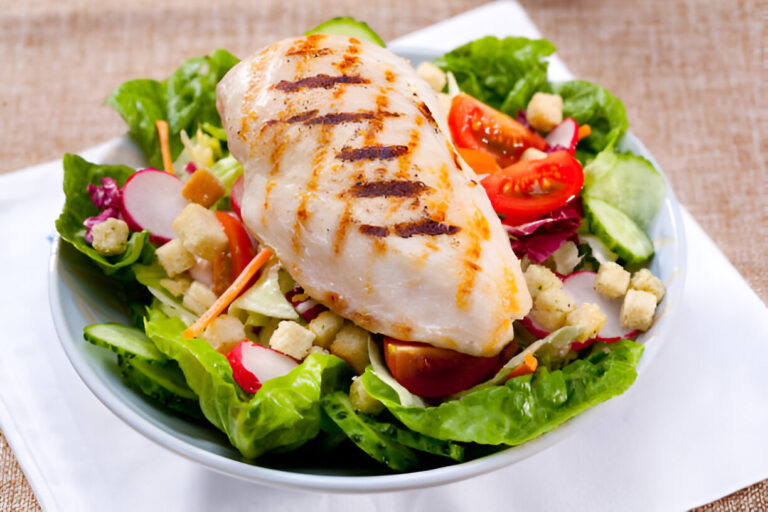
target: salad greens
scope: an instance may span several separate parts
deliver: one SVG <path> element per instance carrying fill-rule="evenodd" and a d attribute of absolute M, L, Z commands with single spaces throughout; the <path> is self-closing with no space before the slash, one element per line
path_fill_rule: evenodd
<path fill-rule="evenodd" d="M 168 277 L 156 257 L 147 231 L 131 233 L 127 250 L 119 256 L 103 257 L 85 239 L 85 219 L 99 214 L 86 189 L 111 176 L 121 187 L 135 170 L 121 165 L 96 165 L 70 154 L 64 156 L 65 206 L 55 225 L 61 236 L 124 286 L 143 287 L 144 295 L 132 293 L 131 311 L 136 329 L 105 324 L 86 328 L 85 339 L 118 352 L 118 366 L 128 382 L 148 395 L 192 417 L 203 418 L 222 431 L 245 458 L 256 458 L 268 452 L 296 449 L 321 434 L 319 443 L 329 450 L 347 437 L 372 457 L 398 471 L 418 469 L 422 461 L 417 451 L 461 462 L 466 457 L 463 443 L 518 445 L 549 431 L 591 406 L 624 392 L 633 383 L 643 347 L 630 340 L 597 344 L 573 361 L 548 356 L 533 374 L 508 378 L 525 355 L 554 340 L 565 348 L 581 331 L 568 326 L 532 343 L 489 380 L 434 404 L 408 392 L 389 372 L 376 343 L 369 341 L 371 363 L 361 378 L 366 392 L 383 403 L 387 411 L 375 418 L 355 411 L 348 396 L 351 368 L 337 356 L 313 353 L 287 375 L 267 380 L 255 394 L 249 394 L 236 383 L 229 360 L 202 338 L 185 338 L 181 332 L 197 318 L 163 283 Z M 547 58 L 556 51 L 551 42 L 514 37 L 499 39 L 490 35 L 457 48 L 436 60 L 439 67 L 451 74 L 462 91 L 514 117 L 538 91 L 562 95 L 564 115 L 591 127 L 592 133 L 579 148 L 591 163 L 585 167 L 585 189 L 621 210 L 646 229 L 664 198 L 664 181 L 643 158 L 615 152 L 613 148 L 629 126 L 623 104 L 605 89 L 583 81 L 547 83 Z M 226 150 L 226 135 L 216 109 L 216 84 L 239 60 L 221 48 L 206 56 L 186 60 L 167 80 L 138 79 L 121 84 L 106 101 L 120 113 L 151 166 L 163 167 L 155 122 L 167 120 L 172 158 L 206 167 L 229 191 L 244 170 Z M 285 294 L 296 286 L 290 276 L 275 262 L 265 267 L 257 281 L 230 306 L 229 314 L 240 319 L 247 328 L 260 328 L 259 334 L 248 337 L 264 343 L 282 318 L 306 324 Z M 348 18 L 333 20 L 332 31 L 349 31 Z M 352 26 L 356 34 L 371 30 L 359 24 Z"/>

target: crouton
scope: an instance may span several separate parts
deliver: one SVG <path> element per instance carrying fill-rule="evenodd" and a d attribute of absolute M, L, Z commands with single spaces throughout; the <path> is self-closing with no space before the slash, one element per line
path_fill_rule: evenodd
<path fill-rule="evenodd" d="M 307 356 L 315 338 L 315 334 L 294 321 L 286 320 L 279 322 L 277 328 L 272 334 L 269 341 L 269 346 L 272 348 L 298 360 L 302 360 Z"/>
<path fill-rule="evenodd" d="M 129 233 L 128 225 L 122 220 L 115 218 L 109 218 L 104 221 L 94 225 L 91 229 L 91 234 L 93 238 L 92 247 L 100 254 L 104 256 L 110 256 L 122 254 L 126 250 Z"/>
<path fill-rule="evenodd" d="M 183 298 L 182 303 L 186 308 L 198 315 L 205 313 L 216 300 L 216 296 L 211 289 L 204 284 L 198 281 L 193 281 L 185 293 Z"/>
<path fill-rule="evenodd" d="M 582 342 L 596 336 L 607 320 L 607 316 L 600 310 L 599 306 L 589 303 L 585 303 L 580 306 L 566 315 L 565 325 L 582 327 L 582 333 L 578 336 L 577 341 Z"/>
<path fill-rule="evenodd" d="M 441 69 L 431 62 L 425 61 L 418 65 L 416 70 L 418 75 L 428 83 L 435 92 L 441 92 L 447 84 L 447 78 L 445 73 Z"/>
<path fill-rule="evenodd" d="M 219 316 L 212 321 L 201 334 L 200 337 L 205 340 L 216 350 L 221 353 L 226 354 L 240 342 L 246 339 L 245 329 L 242 323 L 236 318 L 232 316 L 224 314 Z"/>
<path fill-rule="evenodd" d="M 630 283 L 630 289 L 633 289 L 652 293 L 656 298 L 657 304 L 662 300 L 665 294 L 665 287 L 659 278 L 655 276 L 647 269 L 641 269 L 632 276 Z"/>
<path fill-rule="evenodd" d="M 358 375 L 363 373 L 370 361 L 368 353 L 368 342 L 370 338 L 370 333 L 352 323 L 346 322 L 336 335 L 330 347 L 331 353 L 346 361 Z"/>
<path fill-rule="evenodd" d="M 563 121 L 563 99 L 558 95 L 538 92 L 534 94 L 527 107 L 526 116 L 529 123 L 536 130 L 547 133 Z"/>
<path fill-rule="evenodd" d="M 562 281 L 549 269 L 543 266 L 534 264 L 530 264 L 524 271 L 524 275 L 529 292 L 534 299 L 542 292 L 548 289 L 562 289 Z"/>
<path fill-rule="evenodd" d="M 322 311 L 317 317 L 310 321 L 308 327 L 315 335 L 314 344 L 324 348 L 329 348 L 334 338 L 344 323 L 344 319 L 331 311 Z"/>
<path fill-rule="evenodd" d="M 566 315 L 575 309 L 575 300 L 566 292 L 560 288 L 548 288 L 537 295 L 533 302 L 533 306 L 529 314 L 530 318 L 537 324 L 544 329 L 550 331 L 556 330 L 563 326 L 565 322 Z"/>
<path fill-rule="evenodd" d="M 350 389 L 349 396 L 352 407 L 357 411 L 365 414 L 376 415 L 382 412 L 385 406 L 378 400 L 372 397 L 366 390 L 360 377 L 354 377 Z"/>
<path fill-rule="evenodd" d="M 225 233 L 214 212 L 196 203 L 189 203 L 182 212 L 173 222 L 173 227 L 187 250 L 201 258 L 208 260 L 212 260 L 225 251 L 228 245 L 228 240 Z"/>
<path fill-rule="evenodd" d="M 309 350 L 309 355 L 317 353 L 326 355 L 330 355 L 330 354 L 329 350 L 318 345 L 312 345 Z"/>
<path fill-rule="evenodd" d="M 656 308 L 656 296 L 652 293 L 638 290 L 630 289 L 626 294 L 620 310 L 620 320 L 622 325 L 628 329 L 637 329 L 643 331 L 648 330 L 652 325 Z"/>
<path fill-rule="evenodd" d="M 548 156 L 547 153 L 544 152 L 532 147 L 529 147 L 523 151 L 520 157 L 520 161 L 524 161 L 537 160 L 545 158 Z"/>
<path fill-rule="evenodd" d="M 159 283 L 175 297 L 182 296 L 187 291 L 191 284 L 191 279 L 185 275 L 172 278 L 161 279 Z"/>
<path fill-rule="evenodd" d="M 226 194 L 226 190 L 217 177 L 205 169 L 200 168 L 196 170 L 185 184 L 182 190 L 182 196 L 191 202 L 199 204 L 207 209 Z"/>
<path fill-rule="evenodd" d="M 173 277 L 187 270 L 195 265 L 196 261 L 193 254 L 186 249 L 180 239 L 176 238 L 164 244 L 155 251 L 158 261 L 164 269 L 169 277 Z"/>
<path fill-rule="evenodd" d="M 618 264 L 614 262 L 607 262 L 600 265 L 594 284 L 594 289 L 598 292 L 610 298 L 618 298 L 622 296 L 626 293 L 629 286 L 630 278 L 630 273 L 623 268 Z"/>

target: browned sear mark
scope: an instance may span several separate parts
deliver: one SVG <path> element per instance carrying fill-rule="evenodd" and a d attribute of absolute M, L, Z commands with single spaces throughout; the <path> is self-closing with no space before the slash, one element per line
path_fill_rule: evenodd
<path fill-rule="evenodd" d="M 431 111 L 428 107 L 425 102 L 421 102 L 416 105 L 418 109 L 421 113 L 434 128 L 437 129 L 438 127 L 437 123 Z"/>
<path fill-rule="evenodd" d="M 379 120 L 384 117 L 399 117 L 400 113 L 363 111 L 364 112 L 350 112 L 332 113 L 306 120 L 304 124 L 309 125 L 321 124 L 324 125 L 335 125 L 347 122 L 357 122 L 374 119 Z"/>
<path fill-rule="evenodd" d="M 420 181 L 394 180 L 388 181 L 357 182 L 352 188 L 351 192 L 354 197 L 415 197 L 431 189 L 427 185 Z"/>
<path fill-rule="evenodd" d="M 408 146 L 400 145 L 384 146 L 386 145 L 372 145 L 360 148 L 352 149 L 344 149 L 336 155 L 336 158 L 345 161 L 376 160 L 384 160 L 397 158 L 407 153 L 409 150 Z"/>
<path fill-rule="evenodd" d="M 284 55 L 289 56 L 301 56 L 307 58 L 315 58 L 326 55 L 331 54 L 332 50 L 329 48 L 322 48 L 302 47 L 297 48 L 292 48 Z"/>
<path fill-rule="evenodd" d="M 396 224 L 394 228 L 397 235 L 403 238 L 409 238 L 415 235 L 423 235 L 434 236 L 447 234 L 452 235 L 456 233 L 461 229 L 457 226 L 444 224 L 430 219 L 426 219 L 420 221 Z"/>
<path fill-rule="evenodd" d="M 274 87 L 279 90 L 286 92 L 292 92 L 304 88 L 323 88 L 328 89 L 340 84 L 367 84 L 371 82 L 367 79 L 356 75 L 346 75 L 332 76 L 325 74 L 318 75 L 304 78 L 294 81 L 281 80 Z"/>
<path fill-rule="evenodd" d="M 365 224 L 359 226 L 359 231 L 364 234 L 375 237 L 384 237 L 388 236 L 389 232 L 389 228 L 382 226 L 376 226 Z"/>

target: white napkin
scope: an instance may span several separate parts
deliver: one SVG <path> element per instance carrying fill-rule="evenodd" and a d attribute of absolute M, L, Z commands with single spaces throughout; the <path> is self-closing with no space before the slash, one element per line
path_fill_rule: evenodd
<path fill-rule="evenodd" d="M 84 386 L 64 355 L 54 331 L 48 305 L 47 270 L 55 219 L 63 202 L 59 161 L 0 177 L 0 316 L 4 328 L 0 340 L 0 425 L 45 510 L 187 510 L 312 510 L 316 511 L 389 510 L 681 510 L 706 503 L 768 477 L 768 310 L 687 212 L 682 212 L 688 239 L 688 279 L 673 328 L 654 362 L 625 395 L 608 402 L 597 419 L 569 438 L 542 453 L 510 467 L 463 482 L 425 490 L 373 495 L 325 495 L 282 490 L 248 483 L 212 472 L 155 445 L 117 419 Z M 518 4 L 505 2 L 487 5 L 399 40 L 396 44 L 447 49 L 484 34 L 539 36 L 537 31 Z M 112 142 L 82 154 L 94 161 L 116 145 Z M 558 63 L 552 64 L 557 77 L 567 78 L 567 70 Z"/>

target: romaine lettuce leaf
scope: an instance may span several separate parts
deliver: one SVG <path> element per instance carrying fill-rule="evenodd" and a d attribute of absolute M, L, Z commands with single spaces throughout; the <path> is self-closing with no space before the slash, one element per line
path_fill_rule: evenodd
<path fill-rule="evenodd" d="M 201 409 L 208 420 L 228 436 L 231 443 L 247 458 L 254 458 L 267 452 L 279 449 L 294 449 L 316 436 L 320 430 L 321 412 L 320 399 L 322 394 L 343 388 L 349 377 L 349 367 L 344 361 L 332 355 L 312 354 L 287 375 L 266 381 L 256 394 L 248 395 L 234 381 L 231 367 L 225 356 L 214 350 L 206 341 L 197 338 L 189 339 L 183 337 L 184 324 L 178 318 L 169 318 L 157 310 L 150 310 L 145 326 L 146 334 L 166 356 L 177 361 L 190 388 L 199 396 Z"/>
<path fill-rule="evenodd" d="M 149 233 L 145 231 L 131 233 L 125 253 L 116 256 L 106 257 L 98 253 L 85 239 L 86 227 L 83 223 L 88 218 L 100 214 L 99 209 L 93 203 L 88 191 L 88 185 L 100 185 L 102 178 L 109 177 L 114 178 L 121 187 L 135 170 L 129 167 L 118 165 L 98 165 L 90 163 L 77 155 L 65 154 L 63 159 L 64 177 L 63 187 L 66 198 L 63 210 L 56 222 L 56 228 L 60 236 L 96 263 L 106 274 L 122 279 L 131 279 L 131 273 L 127 267 L 140 260 L 145 250 L 149 255 L 154 249 L 148 240 Z"/>
<path fill-rule="evenodd" d="M 572 417 L 593 406 L 625 391 L 636 378 L 635 368 L 643 351 L 643 346 L 629 340 L 622 340 L 610 345 L 598 344 L 587 358 L 574 361 L 560 370 L 550 372 L 541 366 L 535 374 L 510 379 L 505 385 L 488 387 L 468 394 L 459 400 L 448 401 L 437 406 L 424 408 L 402 406 L 395 391 L 378 378 L 369 367 L 362 377 L 366 390 L 375 398 L 383 402 L 389 411 L 410 429 L 438 439 L 494 444 L 518 445 L 546 433 Z"/>
<path fill-rule="evenodd" d="M 214 130 L 222 126 L 216 107 L 216 86 L 223 76 L 237 63 L 238 59 L 225 50 L 219 49 L 204 57 L 192 58 L 187 60 L 164 82 L 147 79 L 139 79 L 126 82 L 119 86 L 107 99 L 107 103 L 117 110 L 128 126 L 130 135 L 139 145 L 145 154 L 150 165 L 162 169 L 162 159 L 155 124 L 157 120 L 167 120 L 169 125 L 169 141 L 172 157 L 174 161 L 183 148 L 179 135 L 183 129 L 190 133 L 195 133 L 199 125 L 205 125 Z"/>
<path fill-rule="evenodd" d="M 545 90 L 559 95 L 563 98 L 563 116 L 573 118 L 579 125 L 590 124 L 591 134 L 579 142 L 579 149 L 598 153 L 620 139 L 628 128 L 628 122 L 624 106 L 622 102 L 605 89 L 589 82 L 580 80 L 550 83 L 545 86 Z"/>
<path fill-rule="evenodd" d="M 547 40 L 532 40 L 521 37 L 509 37 L 502 39 L 492 36 L 488 36 L 466 44 L 451 51 L 436 60 L 436 64 L 446 72 L 452 72 L 462 92 L 466 93 L 514 117 L 517 115 L 518 110 L 525 109 L 532 95 L 544 85 L 546 81 L 548 63 L 544 58 L 555 52 L 555 46 Z"/>

